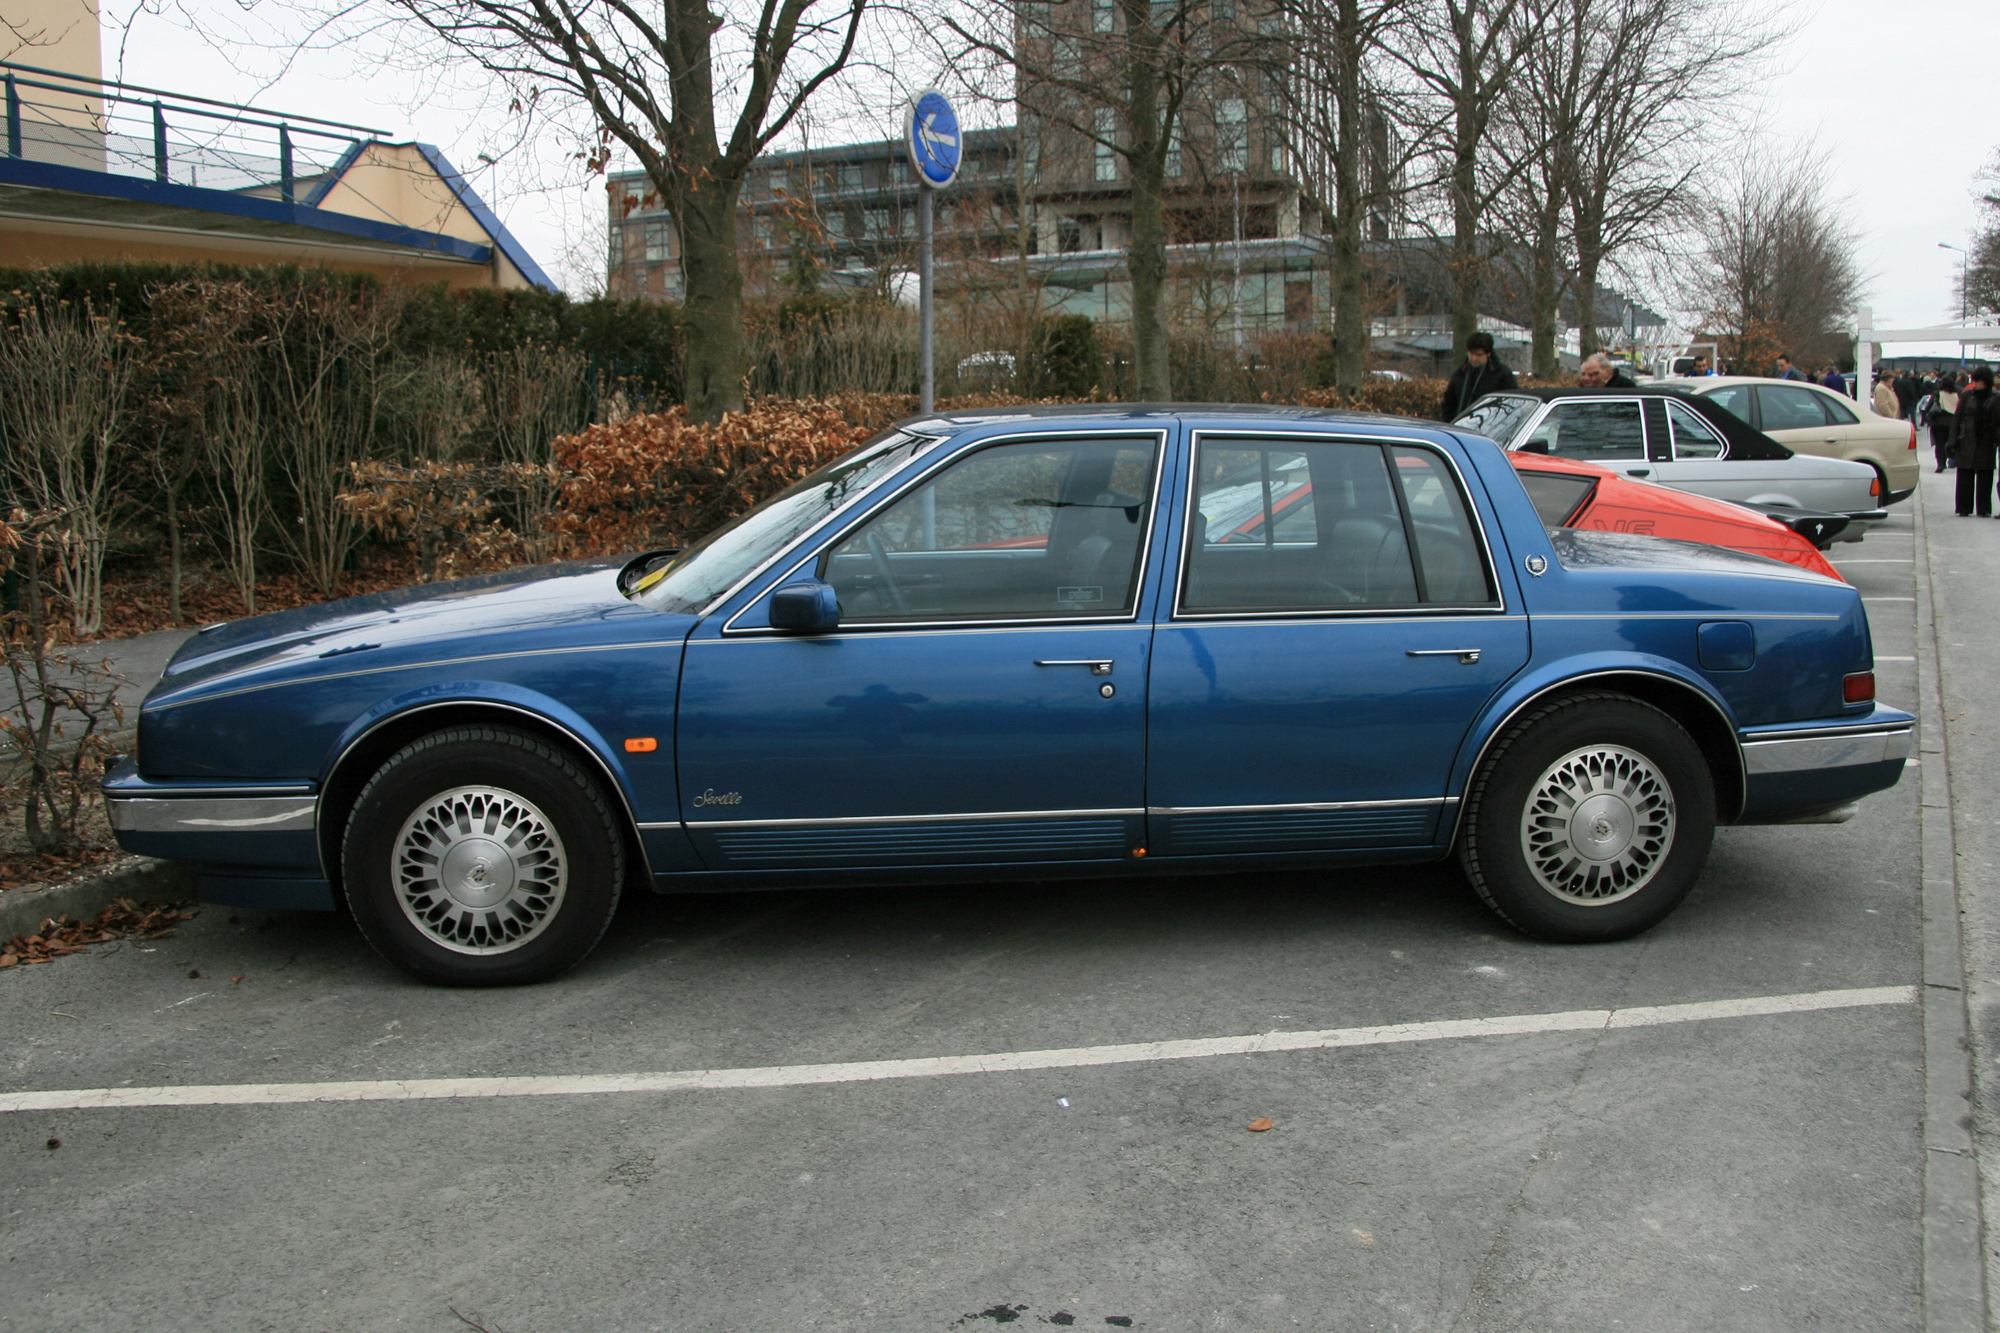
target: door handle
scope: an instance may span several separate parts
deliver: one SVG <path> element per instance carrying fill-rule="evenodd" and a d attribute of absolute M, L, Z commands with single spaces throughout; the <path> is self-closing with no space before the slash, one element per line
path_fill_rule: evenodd
<path fill-rule="evenodd" d="M 1455 656 L 1462 665 L 1478 664 L 1483 650 L 1477 648 L 1461 649 L 1407 650 L 1406 655 L 1412 657 Z"/>
<path fill-rule="evenodd" d="M 1035 665 L 1039 667 L 1078 666 L 1088 667 L 1092 676 L 1109 676 L 1113 673 L 1114 662 L 1110 659 L 1078 659 L 1076 660 L 1036 660 Z"/>
<path fill-rule="evenodd" d="M 1626 473 L 1630 476 L 1644 478 L 1650 476 L 1650 469 L 1638 468 L 1628 468 Z"/>

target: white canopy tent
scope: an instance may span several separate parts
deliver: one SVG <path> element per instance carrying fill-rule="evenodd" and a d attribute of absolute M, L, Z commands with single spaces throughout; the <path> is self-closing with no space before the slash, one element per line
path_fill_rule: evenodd
<path fill-rule="evenodd" d="M 1856 396 L 1865 396 L 1873 380 L 1874 344 L 1917 342 L 2000 343 L 2000 326 L 1952 325 L 1911 329 L 1876 329 L 1871 308 L 1862 308 L 1857 313 L 1856 342 Z"/>

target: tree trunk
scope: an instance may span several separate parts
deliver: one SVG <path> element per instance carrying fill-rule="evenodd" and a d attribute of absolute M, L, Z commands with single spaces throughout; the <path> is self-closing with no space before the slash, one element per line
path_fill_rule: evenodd
<path fill-rule="evenodd" d="M 1596 304 L 1599 270 L 1604 254 L 1598 228 L 1588 218 L 1579 220 L 1576 239 L 1577 257 L 1577 300 L 1581 355 L 1587 358 L 1599 350 L 1596 316 Z"/>
<path fill-rule="evenodd" d="M 171 479 L 163 489 L 169 546 L 169 612 L 173 624 L 178 627 L 185 619 L 182 603 L 183 572 L 182 529 L 178 511 L 179 484 Z"/>
<path fill-rule="evenodd" d="M 1559 203 L 1545 203 L 1538 211 L 1531 261 L 1529 304 L 1532 373 L 1539 379 L 1549 379 L 1558 374 L 1560 367 L 1557 345 L 1560 298 L 1558 278 L 1559 254 Z"/>
<path fill-rule="evenodd" d="M 684 294 L 685 399 L 690 420 L 710 423 L 744 407 L 744 383 L 748 370 L 742 279 L 736 239 L 736 206 L 741 181 L 710 178 L 693 189 L 680 191 L 671 208 L 679 242 Z"/>
<path fill-rule="evenodd" d="M 1484 120 L 1472 99 L 1482 73 L 1477 67 L 1472 30 L 1472 10 L 1470 6 L 1459 19 L 1457 50 L 1459 65 L 1454 130 L 1451 188 L 1454 232 L 1451 253 L 1452 285 L 1453 346 L 1447 360 L 1455 360 L 1478 325 L 1482 259 L 1478 246 L 1477 157 Z"/>
<path fill-rule="evenodd" d="M 1364 204 L 1359 165 L 1366 137 L 1361 110 L 1358 0 L 1336 0 L 1338 19 L 1334 35 L 1334 92 L 1338 139 L 1334 155 L 1335 216 L 1332 231 L 1332 285 L 1335 388 L 1344 395 L 1358 394 L 1365 373 L 1368 332 L 1365 308 L 1363 254 Z"/>
<path fill-rule="evenodd" d="M 1140 401 L 1172 401 L 1170 342 L 1165 309 L 1167 266 L 1163 201 L 1164 155 L 1160 148 L 1172 129 L 1159 124 L 1161 30 L 1152 23 L 1150 0 L 1124 0 L 1123 9 L 1130 54 L 1127 70 L 1129 100 L 1128 141 L 1125 154 L 1131 177 L 1131 226 L 1127 262 L 1132 291 L 1132 324 L 1134 359 L 1134 397 Z"/>

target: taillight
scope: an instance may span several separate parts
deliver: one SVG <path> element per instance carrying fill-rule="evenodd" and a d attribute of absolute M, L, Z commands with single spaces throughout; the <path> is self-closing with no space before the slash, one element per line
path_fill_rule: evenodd
<path fill-rule="evenodd" d="M 1882 480 L 1878 473 L 1871 481 L 1870 496 L 1879 498 L 1882 494 Z"/>
<path fill-rule="evenodd" d="M 1875 674 L 1871 672 L 1850 674 L 1844 677 L 1843 688 L 1844 701 L 1849 704 L 1863 703 L 1873 701 L 1876 695 Z"/>
<path fill-rule="evenodd" d="M 1917 441 L 1917 428 L 1914 422 L 1911 425 L 1910 436 L 1907 448 L 1914 451 L 1918 446 Z"/>

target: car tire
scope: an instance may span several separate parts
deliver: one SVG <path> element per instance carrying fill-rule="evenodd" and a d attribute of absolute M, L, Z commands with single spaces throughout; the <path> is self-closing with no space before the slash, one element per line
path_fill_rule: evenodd
<path fill-rule="evenodd" d="M 575 966 L 596 946 L 616 910 L 625 871 L 625 848 L 611 803 L 600 784 L 571 755 L 528 733 L 500 726 L 460 726 L 423 737 L 392 755 L 361 790 L 341 840 L 344 896 L 364 937 L 385 959 L 424 981 L 453 986 L 513 985 L 547 980 Z"/>
<path fill-rule="evenodd" d="M 1459 848 L 1461 862 L 1474 889 L 1490 909 L 1524 933 L 1553 942 L 1584 943 L 1623 939 L 1648 929 L 1669 915 L 1690 892 L 1706 861 L 1715 825 L 1714 781 L 1698 745 L 1674 719 L 1655 707 L 1621 694 L 1578 694 L 1540 706 L 1508 728 L 1471 782 Z"/>

